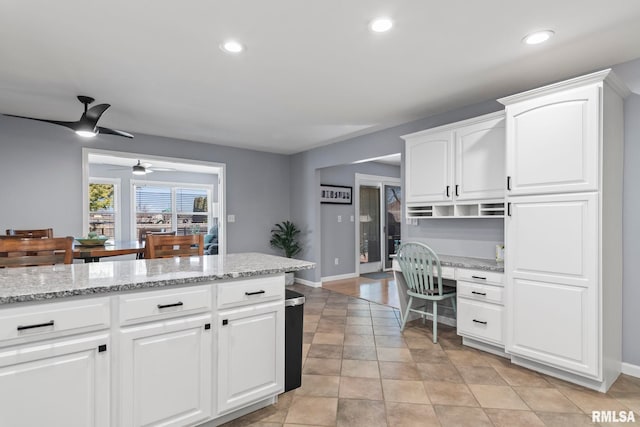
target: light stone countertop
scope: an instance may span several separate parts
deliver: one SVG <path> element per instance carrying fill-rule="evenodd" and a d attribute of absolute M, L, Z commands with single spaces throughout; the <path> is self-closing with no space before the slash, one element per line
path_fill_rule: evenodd
<path fill-rule="evenodd" d="M 481 270 L 497 272 L 504 272 L 504 262 L 498 262 L 494 259 L 490 259 L 466 257 L 445 255 L 438 255 L 442 266 L 462 268 Z"/>
<path fill-rule="evenodd" d="M 94 263 L 0 269 L 0 305 L 31 301 L 48 300 L 83 295 L 101 294 L 139 289 L 158 288 L 166 286 L 194 284 L 210 281 L 252 277 L 315 268 L 315 263 L 259 253 L 240 253 L 223 256 L 213 255 L 200 257 L 146 260 L 115 261 Z"/>

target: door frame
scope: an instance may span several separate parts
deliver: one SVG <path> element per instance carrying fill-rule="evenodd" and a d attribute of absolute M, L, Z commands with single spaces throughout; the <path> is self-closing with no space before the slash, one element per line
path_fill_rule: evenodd
<path fill-rule="evenodd" d="M 384 228 L 386 225 L 386 215 L 383 215 L 385 205 L 384 200 L 384 185 L 396 185 L 402 187 L 401 178 L 397 178 L 393 177 L 356 173 L 354 190 L 355 194 L 353 198 L 355 201 L 354 213 L 355 221 L 355 273 L 356 277 L 360 277 L 360 186 L 367 186 L 379 188 L 380 226 L 379 234 L 380 238 L 380 254 L 386 254 L 385 249 Z M 385 269 L 383 261 L 384 255 L 381 255 L 381 265 L 382 271 L 387 271 L 391 269 Z"/>

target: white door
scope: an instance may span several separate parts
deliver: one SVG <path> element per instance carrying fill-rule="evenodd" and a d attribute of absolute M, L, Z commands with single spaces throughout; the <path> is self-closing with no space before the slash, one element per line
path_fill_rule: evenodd
<path fill-rule="evenodd" d="M 497 198 L 503 198 L 505 193 L 505 119 L 502 117 L 484 122 L 471 125 L 456 130 L 456 163 L 455 167 L 456 175 L 454 194 L 457 200 L 473 200 Z"/>
<path fill-rule="evenodd" d="M 511 195 L 540 194 L 588 191 L 598 190 L 598 157 L 600 130 L 600 85 L 591 86 L 564 91 L 509 105 L 506 110 L 507 116 L 507 173 Z"/>
<path fill-rule="evenodd" d="M 202 315 L 157 322 L 121 329 L 120 370 L 120 427 L 137 426 L 184 426 L 211 417 L 212 393 L 212 343 L 211 314 Z"/>
<path fill-rule="evenodd" d="M 598 199 L 595 193 L 543 196 L 514 197 L 509 200 L 508 212 L 510 216 L 505 218 L 507 255 L 506 260 L 507 285 L 505 289 L 507 298 L 506 347 L 508 352 L 584 375 L 598 377 L 600 373 L 598 355 L 599 329 L 598 288 Z"/>
<path fill-rule="evenodd" d="M 432 202 L 452 200 L 452 151 L 453 147 L 452 140 L 452 132 L 446 131 L 407 141 L 405 147 L 406 199 L 407 203 L 418 202 Z"/>
<path fill-rule="evenodd" d="M 105 334 L 67 338 L 2 349 L 0 353 L 0 426 L 23 427 L 43 426 L 54 427 L 106 427 L 111 425 L 109 400 L 110 380 L 109 365 L 110 353 L 109 334 Z"/>
<path fill-rule="evenodd" d="M 218 415 L 282 392 L 284 388 L 284 303 L 280 302 L 247 307 L 220 312 L 217 317 L 218 329 Z"/>

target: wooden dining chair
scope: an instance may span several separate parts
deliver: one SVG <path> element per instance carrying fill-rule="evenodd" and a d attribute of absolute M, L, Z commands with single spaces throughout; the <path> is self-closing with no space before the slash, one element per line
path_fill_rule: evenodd
<path fill-rule="evenodd" d="M 32 238 L 12 238 L 0 239 L 0 268 L 7 267 L 20 267 L 46 265 L 52 265 L 60 263 L 69 264 L 73 263 L 73 237 L 61 237 L 44 239 Z"/>
<path fill-rule="evenodd" d="M 437 343 L 437 312 L 438 302 L 449 298 L 455 313 L 456 287 L 443 285 L 442 272 L 439 258 L 431 248 L 424 244 L 417 242 L 409 242 L 401 245 L 397 252 L 397 259 L 408 288 L 407 293 L 409 300 L 402 320 L 401 331 L 404 329 L 410 312 L 415 312 L 424 316 L 433 315 L 433 343 Z M 425 301 L 424 308 L 417 308 L 412 306 L 414 300 L 421 300 Z M 432 314 L 427 311 L 427 301 L 432 301 Z"/>
<path fill-rule="evenodd" d="M 33 229 L 29 230 L 25 229 L 21 230 L 11 229 L 6 230 L 6 236 L 12 236 L 30 238 L 53 238 L 53 228 L 48 228 L 46 229 Z"/>
<path fill-rule="evenodd" d="M 204 251 L 204 236 L 201 234 L 196 235 L 178 236 L 151 234 L 147 234 L 144 253 L 144 259 L 180 257 L 197 256 L 202 256 Z"/>
<path fill-rule="evenodd" d="M 140 229 L 139 238 L 139 242 L 141 243 L 145 243 L 146 241 L 147 236 L 151 234 L 158 235 L 176 236 L 176 231 L 155 231 L 147 229 Z M 139 253 L 136 258 L 137 259 L 142 259 L 145 257 L 144 251 L 143 253 Z"/>

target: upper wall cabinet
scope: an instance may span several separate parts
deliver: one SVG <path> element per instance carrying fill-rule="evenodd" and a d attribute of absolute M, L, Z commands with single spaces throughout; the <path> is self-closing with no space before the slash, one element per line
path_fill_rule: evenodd
<path fill-rule="evenodd" d="M 507 166 L 508 192 L 512 195 L 523 195 L 594 191 L 598 190 L 599 111 L 600 101 L 600 86 L 595 83 L 587 86 L 569 89 L 507 105 L 507 130 L 509 143 L 507 147 Z"/>
<path fill-rule="evenodd" d="M 405 182 L 407 203 L 444 202 L 458 200 L 480 200 L 504 197 L 505 169 L 505 150 L 504 113 L 498 112 L 405 136 Z"/>

